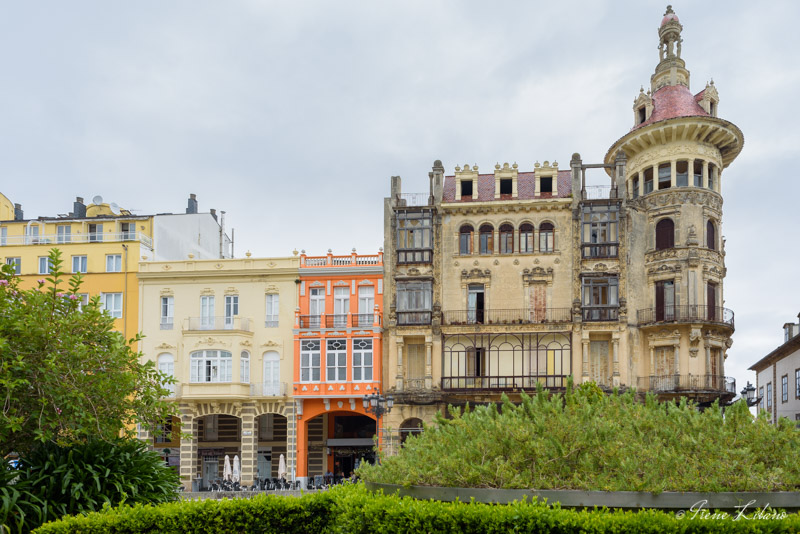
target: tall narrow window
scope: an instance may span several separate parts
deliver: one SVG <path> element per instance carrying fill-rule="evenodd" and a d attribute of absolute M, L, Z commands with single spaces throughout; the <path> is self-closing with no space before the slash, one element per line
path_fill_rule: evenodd
<path fill-rule="evenodd" d="M 240 382 L 244 384 L 250 384 L 250 355 L 248 351 L 242 351 L 240 355 Z"/>
<path fill-rule="evenodd" d="M 646 120 L 646 107 L 642 106 L 642 107 L 638 108 L 637 112 L 638 124 L 643 124 Z"/>
<path fill-rule="evenodd" d="M 301 341 L 301 360 L 300 377 L 302 382 L 318 382 L 320 379 L 320 353 L 321 343 L 319 339 L 305 339 Z"/>
<path fill-rule="evenodd" d="M 703 167 L 704 162 L 701 160 L 695 160 L 694 164 L 693 173 L 694 178 L 693 183 L 694 187 L 702 187 L 703 183 L 702 177 Z"/>
<path fill-rule="evenodd" d="M 471 324 L 484 324 L 484 319 L 485 304 L 484 299 L 484 284 L 470 284 L 468 287 L 468 322 Z"/>
<path fill-rule="evenodd" d="M 717 304 L 717 284 L 712 282 L 707 282 L 707 298 L 706 296 L 707 304 L 707 319 L 710 321 L 716 321 L 718 315 Z"/>
<path fill-rule="evenodd" d="M 397 233 L 397 250 L 399 263 L 430 263 L 432 259 L 433 237 L 433 215 L 431 209 L 423 209 L 414 211 L 398 211 L 396 215 Z"/>
<path fill-rule="evenodd" d="M 671 163 L 664 163 L 659 165 L 658 170 L 658 189 L 661 190 L 666 189 L 671 187 Z"/>
<path fill-rule="evenodd" d="M 0 246 L 6 246 L 7 244 L 7 232 L 8 228 L 6 227 L 0 227 Z"/>
<path fill-rule="evenodd" d="M 238 295 L 225 295 L 225 312 L 224 323 L 226 329 L 234 329 L 235 318 L 239 313 L 239 300 Z"/>
<path fill-rule="evenodd" d="M 373 340 L 370 338 L 355 338 L 353 341 L 353 381 L 371 381 L 373 378 Z"/>
<path fill-rule="evenodd" d="M 485 224 L 480 227 L 479 232 L 479 254 L 492 254 L 494 251 L 493 238 L 494 228 L 489 224 Z"/>
<path fill-rule="evenodd" d="M 716 231 L 714 223 L 709 219 L 706 226 L 706 247 L 712 250 L 716 250 Z"/>
<path fill-rule="evenodd" d="M 201 329 L 213 329 L 215 321 L 215 296 L 201 296 L 201 312 L 200 323 Z"/>
<path fill-rule="evenodd" d="M 689 168 L 689 162 L 685 160 L 676 162 L 676 187 L 684 187 L 688 186 Z"/>
<path fill-rule="evenodd" d="M 103 224 L 88 224 L 89 237 L 89 242 L 99 242 L 103 241 Z"/>
<path fill-rule="evenodd" d="M 174 376 L 174 359 L 173 354 L 165 353 L 158 356 L 158 370 L 172 379 Z M 169 384 L 165 383 L 161 385 L 172 394 L 175 394 L 175 384 Z"/>
<path fill-rule="evenodd" d="M 673 321 L 675 318 L 675 285 L 673 280 L 656 281 L 656 309 L 655 311 L 656 321 Z"/>
<path fill-rule="evenodd" d="M 796 398 L 800 399 L 800 368 L 795 370 L 795 396 Z"/>
<path fill-rule="evenodd" d="M 554 224 L 547 222 L 543 222 L 539 228 L 539 252 L 554 252 Z"/>
<path fill-rule="evenodd" d="M 339 328 L 347 326 L 347 319 L 349 311 L 349 298 L 350 288 L 349 287 L 334 287 L 334 313 L 333 318 L 334 322 L 333 326 Z"/>
<path fill-rule="evenodd" d="M 781 399 L 782 403 L 788 402 L 789 393 L 788 375 L 783 375 L 781 378 Z"/>
<path fill-rule="evenodd" d="M 674 222 L 670 219 L 666 218 L 659 221 L 656 225 L 656 234 L 655 238 L 656 244 L 656 250 L 660 250 L 674 248 Z"/>
<path fill-rule="evenodd" d="M 502 224 L 499 229 L 500 235 L 500 254 L 511 254 L 514 252 L 513 241 L 513 226 L 509 224 Z"/>
<path fill-rule="evenodd" d="M 279 327 L 279 294 L 266 294 L 266 316 L 265 327 Z"/>
<path fill-rule="evenodd" d="M 459 231 L 459 255 L 468 255 L 472 253 L 473 233 L 473 227 L 470 225 L 462 225 Z"/>
<path fill-rule="evenodd" d="M 102 293 L 102 301 L 105 309 L 113 318 L 122 318 L 122 293 Z"/>
<path fill-rule="evenodd" d="M 357 322 L 352 326 L 359 326 L 359 327 L 372 325 L 374 321 L 374 286 L 360 286 L 358 290 L 358 296 L 359 300 L 358 305 L 358 309 Z"/>
<path fill-rule="evenodd" d="M 635 199 L 639 197 L 639 177 L 637 176 L 632 179 L 631 184 L 631 195 L 632 199 Z"/>
<path fill-rule="evenodd" d="M 174 296 L 163 296 L 161 299 L 161 308 L 160 310 L 161 314 L 160 329 L 165 330 L 170 330 L 173 328 L 174 316 Z"/>
<path fill-rule="evenodd" d="M 715 184 L 716 180 L 717 168 L 713 163 L 709 163 L 708 168 L 708 188 L 711 190 L 715 190 Z"/>
<path fill-rule="evenodd" d="M 309 309 L 309 327 L 316 328 L 320 327 L 321 321 L 321 317 L 325 312 L 325 292 L 324 288 L 310 288 Z"/>
<path fill-rule="evenodd" d="M 136 223 L 121 223 L 121 240 L 136 240 Z"/>
<path fill-rule="evenodd" d="M 77 256 L 72 256 L 72 273 L 87 273 L 87 267 L 88 263 L 86 255 L 81 255 Z"/>
<path fill-rule="evenodd" d="M 653 167 L 648 167 L 644 172 L 644 194 L 652 193 L 654 189 L 653 172 Z"/>
<path fill-rule="evenodd" d="M 326 377 L 326 381 L 331 382 L 337 381 L 341 382 L 346 380 L 347 364 L 347 339 L 329 339 L 326 343 L 326 366 L 327 370 Z"/>
<path fill-rule="evenodd" d="M 467 198 L 471 199 L 473 195 L 473 184 L 472 180 L 463 180 L 460 182 L 461 194 L 461 199 Z"/>
<path fill-rule="evenodd" d="M 35 244 L 39 243 L 39 225 L 33 225 L 28 228 L 26 234 L 26 244 Z"/>
<path fill-rule="evenodd" d="M 768 384 L 767 382 L 766 398 L 767 410 L 771 411 L 773 403 L 773 393 L 772 384 L 770 381 Z M 772 417 L 771 413 L 770 415 L 770 419 Z"/>
<path fill-rule="evenodd" d="M 533 227 L 530 223 L 525 223 L 520 225 L 519 232 L 519 238 L 520 242 L 519 249 L 521 253 L 530 253 L 534 251 L 533 246 L 534 246 L 533 235 Z"/>
<path fill-rule="evenodd" d="M 274 351 L 270 351 L 263 354 L 263 365 L 264 369 L 263 380 L 263 394 L 266 396 L 276 396 L 281 395 L 280 368 L 280 357 L 278 353 Z M 319 370 L 319 340 L 312 340 L 311 345 L 317 347 L 316 351 L 317 381 Z M 314 359 L 309 356 L 308 345 L 303 342 L 301 346 L 307 357 L 307 362 L 310 362 Z M 303 377 L 302 372 L 303 367 L 301 365 L 301 381 L 309 381 Z M 307 373 L 311 367 L 307 365 L 305 368 Z"/>
<path fill-rule="evenodd" d="M 57 231 L 57 243 L 69 243 L 71 239 L 71 227 L 68 225 L 57 225 L 56 229 Z"/>

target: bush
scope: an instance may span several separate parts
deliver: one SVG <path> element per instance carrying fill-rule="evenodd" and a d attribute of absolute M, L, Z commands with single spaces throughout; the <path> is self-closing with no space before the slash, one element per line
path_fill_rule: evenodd
<path fill-rule="evenodd" d="M 800 515 L 794 514 L 782 520 L 706 520 L 656 511 L 626 512 L 602 510 L 575 511 L 546 506 L 540 503 L 518 502 L 507 505 L 424 501 L 370 493 L 362 485 L 347 486 L 298 498 L 260 495 L 251 499 L 190 501 L 154 506 L 126 506 L 77 517 L 69 517 L 40 527 L 35 534 L 143 533 L 147 532 L 220 534 L 246 532 L 251 533 L 301 534 L 330 533 L 397 533 L 420 532 L 487 533 L 524 532 L 595 533 L 626 532 L 678 533 L 695 532 L 797 532 L 800 528 Z"/>
<path fill-rule="evenodd" d="M 687 402 L 659 404 L 652 395 L 641 404 L 632 393 L 605 395 L 593 384 L 586 384 L 556 396 L 541 390 L 532 398 L 523 394 L 521 404 L 515 406 L 504 397 L 502 406 L 492 404 L 461 412 L 451 409 L 452 420 L 439 416 L 436 425 L 415 436 L 410 436 L 397 456 L 385 458 L 381 466 L 362 464 L 358 472 L 364 480 L 390 484 L 465 487 L 652 491 L 796 491 L 800 486 L 800 435 L 786 419 L 775 427 L 762 416 L 754 420 L 744 402 L 735 403 L 724 412 L 716 405 L 702 412 Z"/>
<path fill-rule="evenodd" d="M 45 522 L 66 515 L 100 510 L 105 504 L 114 505 L 125 503 L 162 503 L 176 499 L 179 477 L 157 453 L 146 450 L 146 443 L 136 440 L 117 440 L 110 442 L 91 438 L 86 442 L 63 447 L 50 443 L 44 444 L 22 457 L 18 471 L 6 471 L 0 483 L 0 518 L 6 526 L 20 530 L 31 529 Z"/>

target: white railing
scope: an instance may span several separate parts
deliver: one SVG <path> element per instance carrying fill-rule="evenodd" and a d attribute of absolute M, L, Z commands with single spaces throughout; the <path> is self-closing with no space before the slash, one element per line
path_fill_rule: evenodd
<path fill-rule="evenodd" d="M 380 264 L 380 257 L 377 255 L 373 256 L 357 256 L 356 260 L 356 264 L 361 265 L 376 265 Z"/>
<path fill-rule="evenodd" d="M 313 267 L 322 266 L 327 266 L 327 257 L 307 257 L 305 260 L 305 266 Z"/>
<path fill-rule="evenodd" d="M 348 255 L 349 256 L 332 256 L 331 260 L 333 265 L 335 266 L 350 265 L 352 261 L 352 257 Z"/>
<path fill-rule="evenodd" d="M 271 383 L 254 383 L 250 384 L 250 395 L 256 397 L 282 397 L 286 396 L 287 386 L 287 382 L 273 382 Z"/>
<path fill-rule="evenodd" d="M 152 249 L 152 238 L 146 234 L 133 232 L 103 233 L 98 232 L 96 233 L 76 233 L 61 235 L 54 234 L 34 235 L 8 236 L 0 243 L 1 246 L 53 244 L 92 243 L 97 242 L 113 242 L 138 241 L 148 248 Z"/>
<path fill-rule="evenodd" d="M 249 318 L 234 316 L 218 316 L 216 317 L 192 317 L 187 319 L 185 330 L 190 330 L 194 331 L 201 330 L 235 330 L 252 331 Z"/>
<path fill-rule="evenodd" d="M 402 193 L 399 195 L 400 205 L 403 206 L 427 206 L 429 202 L 430 195 L 426 193 Z"/>

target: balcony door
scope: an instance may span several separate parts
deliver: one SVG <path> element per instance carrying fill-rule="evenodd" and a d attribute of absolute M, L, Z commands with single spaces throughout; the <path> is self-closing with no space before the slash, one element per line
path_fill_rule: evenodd
<path fill-rule="evenodd" d="M 225 329 L 234 329 L 234 317 L 239 314 L 239 310 L 238 295 L 226 295 L 225 298 L 225 318 L 224 322 L 225 326 Z"/>
<path fill-rule="evenodd" d="M 530 320 L 533 322 L 544 322 L 546 318 L 547 283 L 535 283 L 530 285 Z"/>
<path fill-rule="evenodd" d="M 202 329 L 212 329 L 214 325 L 215 309 L 215 296 L 201 296 L 201 316 L 200 321 Z"/>
<path fill-rule="evenodd" d="M 419 389 L 424 388 L 426 348 L 425 344 L 408 344 L 406 347 L 406 387 L 409 389 Z"/>
<path fill-rule="evenodd" d="M 673 280 L 656 282 L 656 308 L 655 313 L 656 317 L 656 321 L 673 321 L 675 318 L 675 285 Z"/>
<path fill-rule="evenodd" d="M 347 315 L 349 312 L 349 297 L 350 287 L 336 287 L 334 290 L 334 327 L 341 328 L 347 326 Z"/>
<path fill-rule="evenodd" d="M 609 363 L 609 342 L 605 340 L 600 341 L 590 341 L 590 375 L 593 381 L 599 385 L 609 385 L 610 380 Z"/>
<path fill-rule="evenodd" d="M 707 319 L 710 321 L 715 321 L 717 312 L 716 308 L 717 296 L 717 284 L 709 282 L 707 285 Z"/>
<path fill-rule="evenodd" d="M 309 327 L 320 327 L 320 316 L 324 314 L 325 310 L 325 297 L 324 288 L 310 288 L 309 313 Z"/>
<path fill-rule="evenodd" d="M 486 376 L 488 366 L 486 360 L 486 352 L 484 347 L 469 347 L 466 353 L 466 381 L 468 387 L 482 387 L 481 377 Z"/>
<path fill-rule="evenodd" d="M 484 284 L 470 284 L 468 287 L 468 322 L 471 324 L 484 324 L 484 308 Z"/>
<path fill-rule="evenodd" d="M 263 375 L 263 392 L 264 396 L 280 396 L 280 359 L 278 353 L 273 351 L 265 352 L 263 359 L 264 372 Z"/>

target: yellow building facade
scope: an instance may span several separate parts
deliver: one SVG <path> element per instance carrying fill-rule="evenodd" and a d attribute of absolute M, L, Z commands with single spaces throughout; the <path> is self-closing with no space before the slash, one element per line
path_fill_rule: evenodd
<path fill-rule="evenodd" d="M 295 313 L 297 305 L 300 257 L 268 258 L 250 258 L 240 259 L 201 260 L 191 259 L 168 262 L 144 261 L 139 264 L 140 322 L 144 336 L 141 347 L 144 358 L 156 362 L 159 369 L 177 379 L 171 396 L 179 405 L 180 419 L 168 424 L 161 436 L 139 435 L 168 457 L 172 465 L 178 466 L 185 487 L 198 486 L 206 489 L 222 477 L 224 456 L 241 459 L 241 483 L 249 485 L 256 479 L 278 477 L 280 455 L 286 459 L 286 478 L 290 479 L 295 468 L 295 407 L 292 397 Z M 177 428 L 186 436 L 181 440 Z"/>

